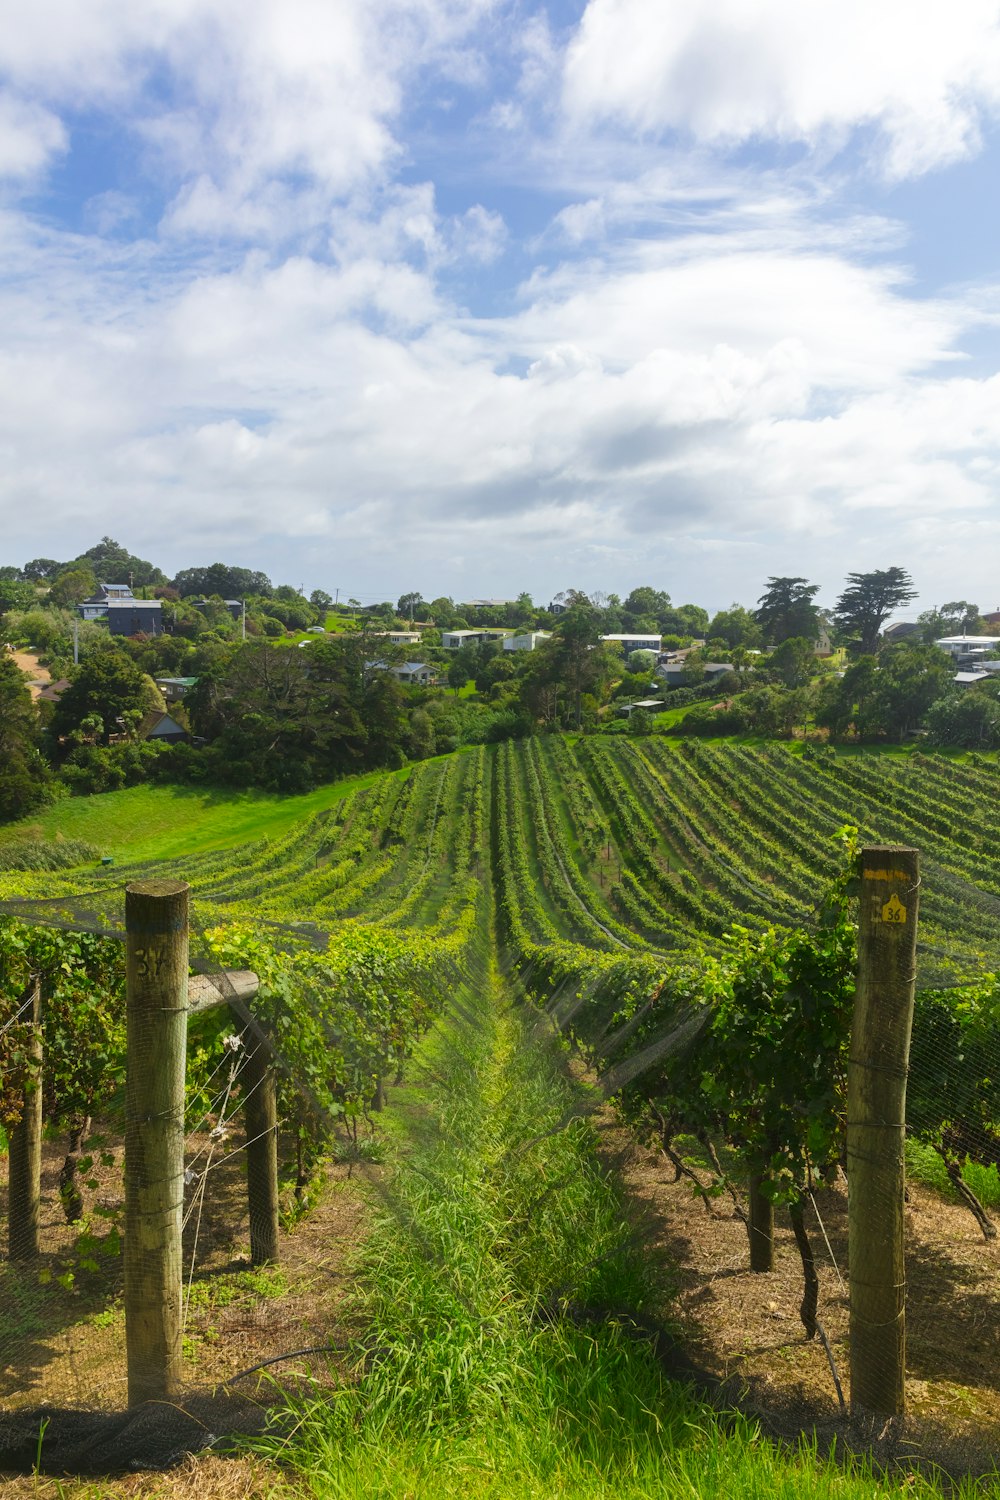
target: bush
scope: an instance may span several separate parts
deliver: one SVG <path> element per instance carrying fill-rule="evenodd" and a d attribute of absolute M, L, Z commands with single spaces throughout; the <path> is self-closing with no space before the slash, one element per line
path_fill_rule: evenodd
<path fill-rule="evenodd" d="M 52 871 L 70 867 L 99 858 L 101 853 L 95 846 L 84 841 L 58 839 L 49 843 L 38 839 L 19 839 L 0 845 L 0 871 Z"/>

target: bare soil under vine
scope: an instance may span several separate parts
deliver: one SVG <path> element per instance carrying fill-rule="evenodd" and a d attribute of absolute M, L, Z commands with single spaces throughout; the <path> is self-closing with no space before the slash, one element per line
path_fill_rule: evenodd
<path fill-rule="evenodd" d="M 673 1309 L 683 1342 L 695 1362 L 720 1384 L 722 1398 L 758 1413 L 775 1433 L 792 1437 L 804 1430 L 843 1442 L 850 1434 L 839 1403 L 830 1363 L 819 1338 L 807 1339 L 799 1315 L 803 1287 L 801 1262 L 786 1212 L 777 1212 L 775 1270 L 761 1275 L 750 1272 L 747 1231 L 728 1194 L 704 1203 L 688 1178 L 675 1179 L 674 1168 L 662 1152 L 639 1145 L 609 1106 L 594 1116 L 602 1156 L 620 1175 L 637 1236 L 672 1269 L 676 1293 Z M 985 1242 L 969 1210 L 914 1182 L 906 1209 L 908 1419 L 901 1431 L 902 1450 L 940 1464 L 951 1471 L 986 1472 L 1000 1454 L 1000 1241 Z M 849 1399 L 846 1181 L 817 1191 L 806 1218 L 820 1281 L 819 1317 L 827 1334 L 845 1398 Z M 706 1185 L 711 1181 L 705 1164 L 689 1159 Z"/>

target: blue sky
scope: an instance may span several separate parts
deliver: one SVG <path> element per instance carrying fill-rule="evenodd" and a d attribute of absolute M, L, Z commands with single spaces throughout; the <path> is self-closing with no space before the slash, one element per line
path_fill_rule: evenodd
<path fill-rule="evenodd" d="M 923 607 L 960 597 L 999 606 L 997 493 L 1000 464 L 1000 0 L 552 0 L 94 0 L 37 0 L 0 33 L 0 561 L 70 555 L 108 533 L 169 569 L 222 559 L 265 568 L 274 578 L 371 600 L 418 588 L 432 598 L 655 586 L 713 609 L 757 598 L 769 573 L 805 574 L 832 603 L 848 571 L 899 565 L 912 571 Z"/>

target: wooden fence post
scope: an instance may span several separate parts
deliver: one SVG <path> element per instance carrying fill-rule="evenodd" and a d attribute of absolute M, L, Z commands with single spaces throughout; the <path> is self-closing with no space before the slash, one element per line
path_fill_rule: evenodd
<path fill-rule="evenodd" d="M 756 1175 L 750 1178 L 748 1197 L 749 1208 L 748 1217 L 748 1227 L 751 1271 L 759 1273 L 771 1272 L 774 1268 L 774 1207 L 772 1202 L 761 1190 L 763 1178 Z"/>
<path fill-rule="evenodd" d="M 172 1398 L 181 1386 L 184 1101 L 188 996 L 188 884 L 174 880 L 149 880 L 126 886 L 127 1081 L 126 1085 L 124 1282 L 129 1405 Z"/>
<path fill-rule="evenodd" d="M 30 988 L 30 1005 L 25 1014 L 26 1025 L 30 1028 L 26 1048 L 30 1067 L 26 1073 L 26 1088 L 21 1120 L 9 1131 L 8 1148 L 9 1193 L 8 1198 L 8 1247 L 10 1261 L 26 1261 L 37 1257 L 39 1250 L 39 1227 L 42 1124 L 42 1075 L 41 986 L 36 976 Z"/>
<path fill-rule="evenodd" d="M 243 1033 L 247 1054 L 242 1073 L 244 1085 L 244 1118 L 247 1146 L 247 1178 L 251 1263 L 256 1266 L 279 1259 L 278 1227 L 279 1223 L 277 1147 L 277 1111 L 275 1082 L 268 1041 L 249 1025 Z"/>
<path fill-rule="evenodd" d="M 850 1353 L 852 1411 L 883 1416 L 901 1415 L 905 1408 L 904 1152 L 906 1080 L 913 1012 L 919 881 L 919 854 L 912 848 L 871 846 L 861 851 L 859 963 L 848 1071 L 847 1154 L 849 1200 Z"/>

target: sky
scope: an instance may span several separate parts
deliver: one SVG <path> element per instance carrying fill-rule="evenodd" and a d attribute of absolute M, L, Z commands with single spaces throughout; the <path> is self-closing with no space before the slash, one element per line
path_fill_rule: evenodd
<path fill-rule="evenodd" d="M 770 574 L 806 576 L 832 605 L 848 572 L 903 566 L 920 592 L 910 612 L 959 598 L 1000 607 L 1000 0 L 434 0 L 33 0 L 0 28 L 0 563 L 72 556 L 108 534 L 169 572 L 218 560 L 264 570 L 275 580 L 372 602 L 416 589 L 432 599 L 655 587 L 713 610 L 758 599 Z"/>

